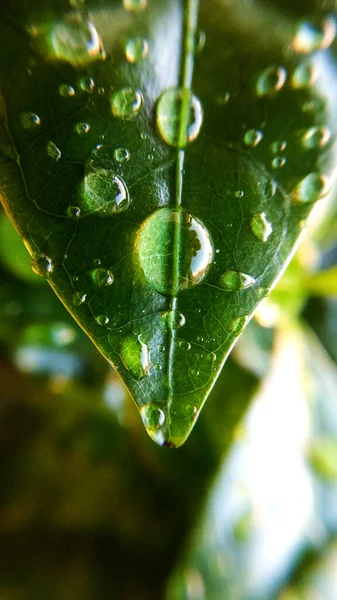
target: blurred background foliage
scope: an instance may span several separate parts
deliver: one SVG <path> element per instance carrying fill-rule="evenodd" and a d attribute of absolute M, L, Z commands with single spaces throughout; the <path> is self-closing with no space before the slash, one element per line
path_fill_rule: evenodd
<path fill-rule="evenodd" d="M 331 208 L 327 219 L 320 219 L 320 227 L 309 227 L 308 236 L 271 297 L 265 301 L 232 353 L 188 442 L 177 451 L 158 447 L 147 437 L 135 407 L 113 371 L 74 322 L 44 281 L 31 272 L 28 255 L 7 217 L 0 213 L 0 600 L 223 600 L 335 600 L 337 596 L 337 311 L 336 243 L 337 209 Z M 319 19 L 336 8 L 334 0 L 278 0 L 277 5 L 296 19 Z M 269 9 L 277 0 L 263 0 Z"/>

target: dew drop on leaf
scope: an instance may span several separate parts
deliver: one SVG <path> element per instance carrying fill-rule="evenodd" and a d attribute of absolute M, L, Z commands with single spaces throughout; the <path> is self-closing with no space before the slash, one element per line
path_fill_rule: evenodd
<path fill-rule="evenodd" d="M 102 326 L 107 326 L 109 323 L 109 318 L 105 315 L 98 315 L 96 318 L 97 323 Z"/>
<path fill-rule="evenodd" d="M 172 330 L 176 330 L 184 326 L 186 322 L 186 319 L 184 315 L 177 310 L 172 310 L 165 314 L 168 325 Z"/>
<path fill-rule="evenodd" d="M 295 70 L 292 77 L 292 84 L 294 88 L 298 89 L 311 87 L 315 82 L 318 76 L 318 70 L 310 64 L 300 64 Z"/>
<path fill-rule="evenodd" d="M 73 302 L 76 307 L 77 305 L 77 307 L 82 305 L 85 304 L 85 303 L 87 299 L 87 294 L 83 293 L 75 293 L 73 297 Z"/>
<path fill-rule="evenodd" d="M 287 145 L 287 142 L 283 140 L 281 141 L 276 141 L 272 143 L 271 148 L 271 149 L 274 154 L 279 154 L 277 153 L 282 152 L 286 149 Z"/>
<path fill-rule="evenodd" d="M 302 143 L 304 147 L 310 149 L 321 148 L 325 146 L 329 142 L 331 135 L 331 133 L 329 129 L 325 127 L 311 127 L 305 134 L 302 139 Z"/>
<path fill-rule="evenodd" d="M 264 212 L 260 213 L 254 214 L 251 220 L 251 227 L 252 231 L 256 238 L 263 242 L 267 241 L 268 238 L 272 232 L 272 226 L 269 221 L 268 221 Z"/>
<path fill-rule="evenodd" d="M 65 84 L 61 84 L 58 89 L 59 93 L 62 97 L 71 97 L 75 95 L 75 91 L 73 87 L 69 85 Z"/>
<path fill-rule="evenodd" d="M 121 345 L 120 355 L 123 363 L 126 368 L 134 378 L 141 379 L 150 375 L 151 366 L 150 357 L 150 353 L 147 345 L 142 340 L 142 335 L 132 337 L 128 337 L 124 339 Z"/>
<path fill-rule="evenodd" d="M 81 123 L 77 123 L 75 126 L 75 132 L 80 135 L 84 135 L 88 133 L 90 130 L 90 124 L 82 122 Z"/>
<path fill-rule="evenodd" d="M 156 430 L 163 426 L 165 422 L 165 413 L 159 407 L 154 404 L 149 404 L 142 407 L 141 411 L 141 415 L 145 428 L 151 430 Z"/>
<path fill-rule="evenodd" d="M 147 282 L 155 289 L 161 293 L 176 294 L 178 290 L 193 286 L 201 282 L 206 275 L 213 259 L 213 246 L 209 233 L 200 220 L 181 209 L 175 210 L 165 207 L 159 209 L 153 213 L 143 223 L 138 231 L 136 244 L 140 263 Z M 174 232 L 180 229 L 180 243 L 179 248 L 174 248 Z"/>
<path fill-rule="evenodd" d="M 111 271 L 107 270 L 103 268 L 97 268 L 92 271 L 91 274 L 92 279 L 95 285 L 100 286 L 108 286 L 112 284 L 114 280 L 114 277 Z"/>
<path fill-rule="evenodd" d="M 336 20 L 332 17 L 328 17 L 323 20 L 323 22 L 318 26 L 308 22 L 302 22 L 299 26 L 296 34 L 292 42 L 292 49 L 296 52 L 303 54 L 308 54 L 314 52 L 314 51 L 328 48 L 334 40 L 336 35 Z"/>
<path fill-rule="evenodd" d="M 203 116 L 202 107 L 199 99 L 187 88 L 169 88 L 162 93 L 157 103 L 156 110 L 156 123 L 158 131 L 164 142 L 174 147 L 183 148 L 198 137 L 203 121 Z"/>
<path fill-rule="evenodd" d="M 79 218 L 81 215 L 81 211 L 79 207 L 75 206 L 69 206 L 67 209 L 66 213 L 68 217 L 75 219 Z"/>
<path fill-rule="evenodd" d="M 25 112 L 21 114 L 21 123 L 24 128 L 28 130 L 33 130 L 42 123 L 38 115 L 34 113 L 30 112 Z"/>
<path fill-rule="evenodd" d="M 124 148 L 117 148 L 114 152 L 114 158 L 116 161 L 117 162 L 121 163 L 126 162 L 128 161 L 130 157 L 130 153 L 128 149 Z"/>
<path fill-rule="evenodd" d="M 74 65 L 83 65 L 97 58 L 104 58 L 104 52 L 102 46 L 102 42 L 94 24 L 90 19 L 83 18 L 79 11 L 74 11 L 65 16 L 63 20 L 56 23 L 50 33 L 49 45 L 52 57 L 61 60 L 69 62 Z"/>
<path fill-rule="evenodd" d="M 85 174 L 83 188 L 85 202 L 89 211 L 100 211 L 103 216 L 123 211 L 127 209 L 130 203 L 130 196 L 126 184 L 121 178 L 110 171 L 105 169 L 96 169 L 89 165 L 87 174 Z"/>
<path fill-rule="evenodd" d="M 183 350 L 185 351 L 189 351 L 191 349 L 191 345 L 188 341 L 184 340 L 180 340 L 178 343 L 179 347 Z"/>
<path fill-rule="evenodd" d="M 44 277 L 48 277 L 52 273 L 54 269 L 54 265 L 52 259 L 45 255 L 39 255 L 37 256 L 33 256 L 31 260 L 31 267 L 34 273 L 40 276 Z"/>
<path fill-rule="evenodd" d="M 254 129 L 250 129 L 245 133 L 244 138 L 244 143 L 248 146 L 252 147 L 256 147 L 262 139 L 263 135 L 261 131 Z"/>
<path fill-rule="evenodd" d="M 136 38 L 131 38 L 127 41 L 126 46 L 126 56 L 127 60 L 131 63 L 136 63 L 140 61 L 145 58 L 148 54 L 149 47 L 146 39 L 139 37 L 134 37 Z"/>
<path fill-rule="evenodd" d="M 270 66 L 261 73 L 258 79 L 256 89 L 258 95 L 261 96 L 268 95 L 276 92 L 280 90 L 283 86 L 286 80 L 287 73 L 284 67 Z"/>
<path fill-rule="evenodd" d="M 297 201 L 301 202 L 310 203 L 315 202 L 324 196 L 330 191 L 330 187 L 328 179 L 324 176 L 317 173 L 311 173 L 303 179 L 296 188 L 294 193 L 294 197 Z"/>
<path fill-rule="evenodd" d="M 284 166 L 286 162 L 286 158 L 282 156 L 276 156 L 272 161 L 272 166 L 274 169 L 278 169 L 283 167 Z"/>
<path fill-rule="evenodd" d="M 92 93 L 94 91 L 95 83 L 94 85 L 94 80 L 90 77 L 84 77 L 80 79 L 78 85 L 81 90 L 88 93 Z"/>
<path fill-rule="evenodd" d="M 139 90 L 135 90 L 132 88 L 123 88 L 114 93 L 111 98 L 111 109 L 114 115 L 119 118 L 124 119 L 128 119 L 133 117 L 137 115 L 141 107 L 143 99 L 141 94 Z"/>
<path fill-rule="evenodd" d="M 219 283 L 219 287 L 226 291 L 230 292 L 234 292 L 246 289 L 250 287 L 255 283 L 255 279 L 251 276 L 247 274 L 240 272 L 232 270 L 227 270 L 220 278 Z"/>
<path fill-rule="evenodd" d="M 60 150 L 56 145 L 54 142 L 50 141 L 47 144 L 46 149 L 48 156 L 55 161 L 59 161 L 62 155 Z"/>

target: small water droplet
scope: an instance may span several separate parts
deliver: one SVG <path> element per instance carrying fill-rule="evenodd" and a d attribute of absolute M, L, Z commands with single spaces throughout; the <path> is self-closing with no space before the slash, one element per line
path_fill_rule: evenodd
<path fill-rule="evenodd" d="M 109 318 L 105 315 L 98 315 L 96 318 L 97 323 L 102 326 L 107 326 L 109 323 Z"/>
<path fill-rule="evenodd" d="M 146 279 L 151 286 L 161 293 L 167 293 L 175 295 L 179 290 L 193 286 L 201 282 L 205 277 L 212 263 L 213 257 L 213 247 L 209 233 L 202 222 L 182 209 L 174 210 L 164 207 L 157 210 L 145 220 L 138 231 L 136 243 L 140 264 Z M 176 229 L 180 229 L 180 249 L 177 257 L 174 248 L 174 233 Z M 173 265 L 177 259 L 179 263 L 178 275 L 175 279 L 174 275 Z"/>
<path fill-rule="evenodd" d="M 46 150 L 49 157 L 57 162 L 58 161 L 59 161 L 62 155 L 61 152 L 54 142 L 50 141 L 47 143 Z"/>
<path fill-rule="evenodd" d="M 34 113 L 30 112 L 25 112 L 21 114 L 21 123 L 24 128 L 28 130 L 33 130 L 37 128 L 41 123 L 41 121 L 38 115 Z"/>
<path fill-rule="evenodd" d="M 159 344 L 157 345 L 157 349 L 160 353 L 161 352 L 165 351 L 165 346 L 163 344 Z"/>
<path fill-rule="evenodd" d="M 240 272 L 232 270 L 227 270 L 220 278 L 219 283 L 219 287 L 226 291 L 230 292 L 234 292 L 247 289 L 248 288 L 255 284 L 255 279 L 251 276 L 247 274 Z"/>
<path fill-rule="evenodd" d="M 268 238 L 272 232 L 272 224 L 268 221 L 264 212 L 253 215 L 251 222 L 251 228 L 253 233 L 261 242 L 265 242 Z"/>
<path fill-rule="evenodd" d="M 283 67 L 270 66 L 261 73 L 258 79 L 256 88 L 258 96 L 262 96 L 274 93 L 280 90 L 283 86 L 286 80 L 287 74 L 285 68 Z"/>
<path fill-rule="evenodd" d="M 276 156 L 272 161 L 272 168 L 277 169 L 282 168 L 286 163 L 286 158 L 283 156 Z"/>
<path fill-rule="evenodd" d="M 188 341 L 184 340 L 180 340 L 178 343 L 179 347 L 183 350 L 185 351 L 189 351 L 191 349 L 191 345 Z"/>
<path fill-rule="evenodd" d="M 130 158 L 130 153 L 128 149 L 124 148 L 116 148 L 114 152 L 114 159 L 117 160 L 115 161 L 120 163 L 127 162 Z"/>
<path fill-rule="evenodd" d="M 317 26 L 308 22 L 302 22 L 299 26 L 296 34 L 292 42 L 291 47 L 296 53 L 307 54 L 314 52 L 314 51 L 328 48 L 334 40 L 336 35 L 336 21 L 334 17 L 330 16 L 322 21 L 320 25 Z"/>
<path fill-rule="evenodd" d="M 84 179 L 84 195 L 89 210 L 96 211 L 100 211 L 104 215 L 108 215 L 114 213 L 119 213 L 127 209 L 130 203 L 130 196 L 126 185 L 122 178 L 105 169 L 94 169 L 91 165 Z"/>
<path fill-rule="evenodd" d="M 279 154 L 277 153 L 282 152 L 286 149 L 287 145 L 287 142 L 283 140 L 281 141 L 278 140 L 278 141 L 273 142 L 271 145 L 271 149 L 274 155 L 275 154 Z"/>
<path fill-rule="evenodd" d="M 123 340 L 120 353 L 122 362 L 131 375 L 137 379 L 139 379 L 150 375 L 151 366 L 149 349 L 147 344 L 142 341 L 142 334 L 132 337 L 128 337 Z"/>
<path fill-rule="evenodd" d="M 141 416 L 145 427 L 149 430 L 156 430 L 160 428 L 164 425 L 165 421 L 165 414 L 162 409 L 161 409 L 153 403 L 151 403 L 142 407 L 141 412 Z"/>
<path fill-rule="evenodd" d="M 83 91 L 88 93 L 92 93 L 94 90 L 95 85 L 94 80 L 90 77 L 84 77 L 79 80 L 79 88 Z"/>
<path fill-rule="evenodd" d="M 320 148 L 324 147 L 329 141 L 331 136 L 331 131 L 326 127 L 311 127 L 305 134 L 302 139 L 303 146 L 309 149 L 313 149 Z"/>
<path fill-rule="evenodd" d="M 315 202 L 326 195 L 330 190 L 330 183 L 327 177 L 318 173 L 311 173 L 303 179 L 298 185 L 295 190 L 293 195 L 294 199 L 300 202 L 305 202 L 310 203 Z"/>
<path fill-rule="evenodd" d="M 190 373 L 191 373 L 192 376 L 198 377 L 200 375 L 200 371 L 196 369 L 191 369 Z"/>
<path fill-rule="evenodd" d="M 146 9 L 147 5 L 147 0 L 123 0 L 123 4 L 125 9 L 129 11 L 138 12 L 142 11 L 142 10 Z"/>
<path fill-rule="evenodd" d="M 75 219 L 80 217 L 81 213 L 81 211 L 79 207 L 75 206 L 69 206 L 67 209 L 66 213 L 68 217 Z"/>
<path fill-rule="evenodd" d="M 54 270 L 54 265 L 52 259 L 45 255 L 40 255 L 31 257 L 31 267 L 34 273 L 40 276 L 44 277 L 48 277 Z"/>
<path fill-rule="evenodd" d="M 310 64 L 300 64 L 295 70 L 292 77 L 292 84 L 294 88 L 298 89 L 311 87 L 317 79 L 319 73 L 317 68 Z"/>
<path fill-rule="evenodd" d="M 198 137 L 203 121 L 203 114 L 200 100 L 186 88 L 169 88 L 162 93 L 157 103 L 156 110 L 156 120 L 157 128 L 163 140 L 168 144 L 175 147 L 183 148 Z"/>
<path fill-rule="evenodd" d="M 243 197 L 244 195 L 244 191 L 242 190 L 237 190 L 235 193 L 235 197 L 239 199 Z"/>
<path fill-rule="evenodd" d="M 84 304 L 86 302 L 87 298 L 87 294 L 83 293 L 75 293 L 73 297 L 73 302 L 75 306 L 80 306 Z M 77 279 L 79 278 L 75 278 L 73 279 Z"/>
<path fill-rule="evenodd" d="M 102 41 L 93 22 L 81 15 L 80 11 L 73 11 L 65 16 L 63 20 L 56 23 L 50 34 L 50 42 L 53 54 L 55 58 L 69 62 L 74 65 L 82 65 L 98 58 L 105 58 Z"/>
<path fill-rule="evenodd" d="M 216 354 L 212 352 L 208 353 L 207 352 L 206 358 L 208 361 L 213 362 L 216 360 Z"/>
<path fill-rule="evenodd" d="M 145 58 L 148 54 L 149 48 L 147 40 L 143 38 L 139 37 L 134 37 L 136 38 L 131 38 L 127 41 L 126 46 L 126 56 L 127 60 L 131 63 L 136 63 L 140 61 Z"/>
<path fill-rule="evenodd" d="M 75 95 L 75 91 L 73 87 L 69 85 L 65 84 L 61 84 L 58 89 L 59 93 L 62 97 L 72 97 Z"/>
<path fill-rule="evenodd" d="M 129 119 L 137 115 L 141 107 L 143 99 L 140 91 L 132 88 L 123 88 L 114 93 L 111 98 L 111 108 L 114 115 L 119 118 L 124 119 Z"/>
<path fill-rule="evenodd" d="M 186 322 L 185 316 L 177 310 L 172 310 L 167 313 L 167 321 L 169 326 L 172 330 L 176 330 L 184 326 Z"/>
<path fill-rule="evenodd" d="M 75 132 L 80 135 L 84 135 L 88 133 L 90 130 L 90 124 L 82 122 L 81 123 L 77 123 L 75 126 Z"/>
<path fill-rule="evenodd" d="M 250 129 L 245 133 L 244 138 L 244 143 L 248 146 L 252 147 L 256 147 L 263 138 L 263 135 L 261 131 L 254 129 Z"/>
<path fill-rule="evenodd" d="M 103 268 L 97 268 L 92 271 L 91 274 L 92 279 L 95 285 L 100 286 L 109 286 L 113 283 L 114 279 L 112 272 Z"/>

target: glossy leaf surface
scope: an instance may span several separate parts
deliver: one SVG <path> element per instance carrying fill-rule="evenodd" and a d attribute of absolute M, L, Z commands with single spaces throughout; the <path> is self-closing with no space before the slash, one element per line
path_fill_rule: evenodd
<path fill-rule="evenodd" d="M 157 443 L 178 446 L 186 439 L 229 352 L 261 299 L 267 295 L 289 260 L 306 218 L 315 201 L 328 192 L 333 174 L 335 99 L 328 79 L 335 73 L 328 47 L 333 38 L 333 24 L 327 21 L 310 46 L 302 31 L 273 13 L 269 16 L 256 3 L 228 5 L 218 0 L 183 0 L 92 2 L 49 1 L 29 7 L 25 2 L 8 2 L 1 15 L 4 34 L 0 45 L 1 109 L 1 195 L 5 209 L 21 234 L 32 257 L 33 270 L 47 279 L 61 300 L 101 352 L 118 371 L 136 401 L 149 434 Z"/>

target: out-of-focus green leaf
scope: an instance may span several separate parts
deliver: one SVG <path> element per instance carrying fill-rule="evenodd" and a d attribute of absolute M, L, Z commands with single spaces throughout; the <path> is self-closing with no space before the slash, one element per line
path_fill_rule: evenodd
<path fill-rule="evenodd" d="M 1 193 L 4 206 L 30 250 L 34 271 L 46 277 L 64 304 L 111 364 L 115 365 L 135 399 L 147 430 L 157 443 L 178 446 L 186 439 L 228 353 L 261 299 L 268 293 L 289 260 L 304 222 L 315 201 L 327 192 L 335 161 L 334 145 L 336 97 L 329 83 L 336 69 L 328 49 L 333 39 L 329 16 L 315 32 L 255 3 L 241 2 L 228 6 L 219 0 L 150 0 L 146 2 L 118 1 L 81 3 L 73 2 L 71 8 L 62 1 L 34 2 L 32 6 L 23 1 L 7 3 L 2 12 L 1 63 Z"/>

